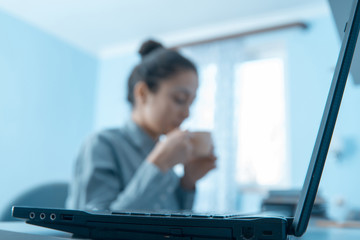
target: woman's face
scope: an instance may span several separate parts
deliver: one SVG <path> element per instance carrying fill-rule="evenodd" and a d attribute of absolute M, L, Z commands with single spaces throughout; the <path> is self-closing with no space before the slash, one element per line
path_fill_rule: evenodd
<path fill-rule="evenodd" d="M 189 109 L 196 96 L 196 92 L 198 87 L 198 77 L 195 71 L 189 70 L 185 70 L 179 72 L 176 74 L 161 82 L 156 92 L 148 91 L 143 110 L 145 124 L 148 131 L 155 135 L 165 134 L 176 128 L 178 128 L 181 124 L 189 115 Z"/>

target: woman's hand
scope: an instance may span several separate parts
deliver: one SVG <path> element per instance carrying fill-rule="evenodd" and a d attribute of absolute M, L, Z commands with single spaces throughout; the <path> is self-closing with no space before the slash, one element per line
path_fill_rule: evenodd
<path fill-rule="evenodd" d="M 211 170 L 215 168 L 216 168 L 216 161 L 217 157 L 212 154 L 211 155 L 192 159 L 188 162 L 184 164 L 184 175 L 181 180 L 181 184 L 184 189 L 189 190 L 194 190 L 195 188 L 196 182 L 204 176 Z"/>
<path fill-rule="evenodd" d="M 161 171 L 165 172 L 177 164 L 181 163 L 182 164 L 186 163 L 191 157 L 193 149 L 190 139 L 190 133 L 187 131 L 183 131 L 176 129 L 171 132 L 167 135 L 165 140 L 158 143 L 148 157 L 148 160 L 160 168 Z"/>

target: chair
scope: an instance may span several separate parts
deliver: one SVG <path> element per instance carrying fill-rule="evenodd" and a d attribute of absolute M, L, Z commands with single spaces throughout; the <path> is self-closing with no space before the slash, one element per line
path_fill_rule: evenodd
<path fill-rule="evenodd" d="M 41 185 L 33 188 L 25 192 L 17 197 L 6 206 L 2 211 L 0 215 L 0 221 L 14 221 L 18 220 L 11 216 L 11 208 L 15 205 L 20 206 L 41 207 L 45 207 L 64 208 L 68 192 L 68 183 L 62 182 L 56 183 L 50 183 Z"/>

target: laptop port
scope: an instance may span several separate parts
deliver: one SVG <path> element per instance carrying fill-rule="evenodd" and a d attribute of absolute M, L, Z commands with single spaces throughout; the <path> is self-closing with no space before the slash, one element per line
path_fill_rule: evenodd
<path fill-rule="evenodd" d="M 41 213 L 40 215 L 40 219 L 43 220 L 44 220 L 46 216 L 45 213 Z"/>
<path fill-rule="evenodd" d="M 56 218 L 56 216 L 53 212 L 50 216 L 50 218 L 53 222 Z"/>
<path fill-rule="evenodd" d="M 61 218 L 62 220 L 71 221 L 73 220 L 73 215 L 69 214 L 61 214 Z"/>
<path fill-rule="evenodd" d="M 34 219 L 35 217 L 35 213 L 34 212 L 30 212 L 29 217 L 30 219 Z"/>
<path fill-rule="evenodd" d="M 254 236 L 254 229 L 251 227 L 242 227 L 242 234 L 245 240 L 246 239 L 252 239 Z"/>

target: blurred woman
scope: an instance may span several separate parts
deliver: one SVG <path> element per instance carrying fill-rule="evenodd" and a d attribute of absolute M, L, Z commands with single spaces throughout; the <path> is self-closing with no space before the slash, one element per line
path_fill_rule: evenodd
<path fill-rule="evenodd" d="M 192 62 L 176 51 L 164 48 L 160 43 L 151 40 L 144 42 L 139 51 L 142 58 L 141 62 L 134 68 L 128 80 L 128 100 L 132 106 L 131 118 L 121 128 L 107 129 L 93 135 L 83 145 L 77 158 L 73 179 L 71 183 L 67 207 L 72 209 L 99 210 L 170 210 L 191 209 L 193 204 L 196 182 L 214 167 L 216 158 L 213 154 L 203 157 L 194 159 L 193 148 L 191 141 L 191 132 L 179 130 L 180 125 L 189 115 L 189 109 L 196 96 L 198 85 L 198 76 L 196 68 Z M 172 168 L 178 164 L 184 164 L 184 175 L 180 178 L 175 174 Z M 161 141 L 158 139 L 165 134 Z"/>

